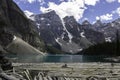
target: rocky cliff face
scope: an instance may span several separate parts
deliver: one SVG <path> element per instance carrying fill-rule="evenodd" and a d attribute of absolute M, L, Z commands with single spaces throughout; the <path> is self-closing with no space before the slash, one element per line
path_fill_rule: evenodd
<path fill-rule="evenodd" d="M 96 21 L 96 23 L 95 24 L 94 23 L 92 28 L 95 30 L 99 32 L 104 33 L 105 38 L 106 42 L 111 42 L 116 40 L 116 33 L 118 32 L 119 34 L 120 35 L 120 18 L 117 19 L 111 22 L 108 23 L 103 23 L 101 21 Z M 119 37 L 120 37 L 120 36 Z"/>
<path fill-rule="evenodd" d="M 40 50 L 44 50 L 44 44 L 41 40 L 38 35 L 37 29 L 34 27 L 34 23 L 26 17 L 19 7 L 11 0 L 0 0 L 0 45 L 3 47 L 7 46 L 11 41 L 12 43 L 12 41 L 14 37 L 13 37 L 14 35 L 22 39 L 31 45 L 39 49 Z"/>
<path fill-rule="evenodd" d="M 36 26 L 39 32 L 40 37 L 45 41 L 46 45 L 48 45 L 56 48 L 69 53 L 75 53 L 82 50 L 83 49 L 87 48 L 91 45 L 104 42 L 104 35 L 101 33 L 92 29 L 93 28 L 88 28 L 89 25 L 89 27 L 93 26 L 89 23 L 87 23 L 87 21 L 82 24 L 77 23 L 73 16 L 68 17 L 68 16 L 63 19 L 60 18 L 59 15 L 57 15 L 55 11 L 50 11 L 50 12 L 42 14 L 36 15 L 32 15 L 31 17 L 33 18 L 34 16 L 34 21 L 36 24 Z"/>

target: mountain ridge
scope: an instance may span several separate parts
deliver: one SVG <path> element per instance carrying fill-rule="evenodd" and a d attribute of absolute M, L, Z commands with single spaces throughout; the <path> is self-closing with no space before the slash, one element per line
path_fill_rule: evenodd
<path fill-rule="evenodd" d="M 4 48 L 2 49 L 6 49 L 6 46 L 10 44 L 13 40 L 15 35 L 16 36 L 20 38 L 26 42 L 27 43 L 42 51 L 44 51 L 44 43 L 40 38 L 38 35 L 37 29 L 34 27 L 34 23 L 30 20 L 28 19 L 24 13 L 17 5 L 13 0 L 0 0 L 0 28 L 1 26 L 0 31 L 0 45 Z"/>
<path fill-rule="evenodd" d="M 115 35 L 117 30 L 120 31 L 120 19 L 118 19 L 112 22 L 108 23 L 103 23 L 99 20 L 95 22 L 97 23 L 92 24 L 88 21 L 86 20 L 81 24 L 76 21 L 73 16 L 67 16 L 62 19 L 57 15 L 55 11 L 49 11 L 48 13 L 33 15 L 29 17 L 32 17 L 32 20 L 28 19 L 26 15 L 23 12 L 13 1 L 14 0 L 1 0 L 0 11 L 1 12 L 0 17 L 0 27 L 1 25 L 0 32 L 0 46 L 2 46 L 1 50 L 10 43 L 11 43 L 15 35 L 36 48 L 41 51 L 46 51 L 46 48 L 53 49 L 57 50 L 59 52 L 70 53 L 74 54 L 93 45 L 94 45 L 105 42 L 110 42 L 115 41 L 116 35 Z M 48 52 L 49 54 L 49 49 Z"/>
<path fill-rule="evenodd" d="M 61 21 L 61 18 L 57 15 L 55 11 L 52 11 L 47 13 L 42 14 L 34 15 L 34 22 L 36 23 L 36 27 L 37 27 L 40 34 L 40 36 L 43 40 L 44 42 L 45 40 L 46 45 L 52 45 L 50 46 L 55 47 L 57 44 L 61 49 L 61 50 L 66 52 L 69 53 L 75 53 L 82 49 L 87 48 L 91 45 L 98 43 L 100 43 L 104 41 L 104 35 L 103 37 L 102 33 L 96 31 L 91 28 L 87 29 L 88 28 L 84 28 L 89 25 L 82 25 L 77 22 L 74 18 L 73 16 L 68 16 L 64 18 Z M 85 40 L 81 38 L 86 38 L 86 41 L 88 41 L 83 43 L 85 44 L 80 43 L 81 40 Z M 97 35 L 99 35 L 98 39 L 95 38 L 97 33 Z M 83 32 L 85 34 L 84 36 L 86 37 L 83 37 Z M 72 48 L 69 47 L 72 46 Z M 90 24 L 89 26 L 91 26 Z M 33 15 L 32 16 L 33 18 Z M 102 38 L 99 38 L 100 37 Z"/>

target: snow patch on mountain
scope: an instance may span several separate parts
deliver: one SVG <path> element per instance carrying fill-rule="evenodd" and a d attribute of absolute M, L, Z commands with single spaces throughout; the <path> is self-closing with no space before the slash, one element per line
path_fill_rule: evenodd
<path fill-rule="evenodd" d="M 49 22 L 47 25 L 48 26 L 50 26 Z"/>
<path fill-rule="evenodd" d="M 116 25 L 113 23 L 111 23 L 111 27 L 114 27 Z"/>
<path fill-rule="evenodd" d="M 69 39 L 70 44 L 72 41 L 73 36 L 71 34 L 67 29 L 65 25 L 65 23 L 63 19 L 62 17 L 61 20 L 64 30 L 67 32 Z"/>
<path fill-rule="evenodd" d="M 81 28 L 77 27 L 77 30 L 80 31 L 80 29 Z"/>
<path fill-rule="evenodd" d="M 65 32 L 63 32 L 61 36 L 62 38 L 63 40 L 64 38 Z"/>
<path fill-rule="evenodd" d="M 61 38 L 56 38 L 55 40 L 61 47 L 62 45 L 63 44 L 59 42 L 59 39 Z"/>
<path fill-rule="evenodd" d="M 27 17 L 28 18 L 33 21 L 35 21 L 35 17 L 34 16 L 33 17 L 34 13 L 27 10 L 24 11 L 24 12 Z"/>
<path fill-rule="evenodd" d="M 78 49 L 78 51 L 82 51 L 84 49 L 80 48 L 82 49 Z"/>
<path fill-rule="evenodd" d="M 16 36 L 14 34 L 13 40 L 16 40 Z"/>
<path fill-rule="evenodd" d="M 35 21 L 35 17 L 31 15 L 32 16 L 28 17 L 30 20 Z"/>
<path fill-rule="evenodd" d="M 43 18 L 39 18 L 42 20 L 46 19 L 42 17 Z"/>
<path fill-rule="evenodd" d="M 70 27 L 73 28 L 74 28 L 73 25 L 72 26 L 69 22 Z"/>
<path fill-rule="evenodd" d="M 80 35 L 81 37 L 85 37 L 85 34 L 84 36 L 85 32 L 81 32 Z"/>
<path fill-rule="evenodd" d="M 108 37 L 104 39 L 106 40 L 104 41 L 108 42 L 112 42 L 111 39 L 111 37 Z"/>
<path fill-rule="evenodd" d="M 40 28 L 40 24 L 38 23 L 36 23 L 38 30 Z"/>
<path fill-rule="evenodd" d="M 58 44 L 60 44 L 62 51 L 68 52 L 73 54 L 78 52 L 83 49 L 77 44 L 73 42 L 69 43 L 65 41 L 61 38 L 56 38 L 58 39 L 55 39 Z"/>

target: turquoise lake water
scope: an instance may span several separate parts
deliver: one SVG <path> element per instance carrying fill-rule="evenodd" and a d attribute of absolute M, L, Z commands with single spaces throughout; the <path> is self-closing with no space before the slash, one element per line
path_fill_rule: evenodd
<path fill-rule="evenodd" d="M 93 55 L 95 56 L 91 55 L 92 56 L 88 55 L 52 55 L 42 56 L 36 55 L 38 56 L 33 56 L 27 57 L 29 56 L 24 56 L 14 57 L 14 62 L 19 62 L 26 63 L 30 62 L 31 63 L 35 63 L 50 62 L 54 62 L 57 63 L 57 62 L 61 63 L 59 62 L 64 63 L 62 62 L 67 63 L 71 63 L 86 62 L 112 62 L 105 59 L 106 58 L 110 57 L 111 56 L 99 55 Z"/>

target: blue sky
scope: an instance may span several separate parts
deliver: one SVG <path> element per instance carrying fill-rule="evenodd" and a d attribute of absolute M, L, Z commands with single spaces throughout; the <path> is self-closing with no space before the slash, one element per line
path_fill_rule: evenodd
<path fill-rule="evenodd" d="M 81 21 L 87 20 L 91 22 L 92 23 L 93 23 L 97 20 L 101 20 L 103 22 L 107 22 L 111 21 L 120 17 L 120 0 L 14 0 L 23 11 L 27 13 L 27 15 L 31 15 L 32 13 L 36 14 L 40 14 L 45 13 L 48 9 L 55 10 L 58 15 L 62 18 L 66 16 L 74 16 L 74 18 L 79 22 L 83 22 Z"/>

